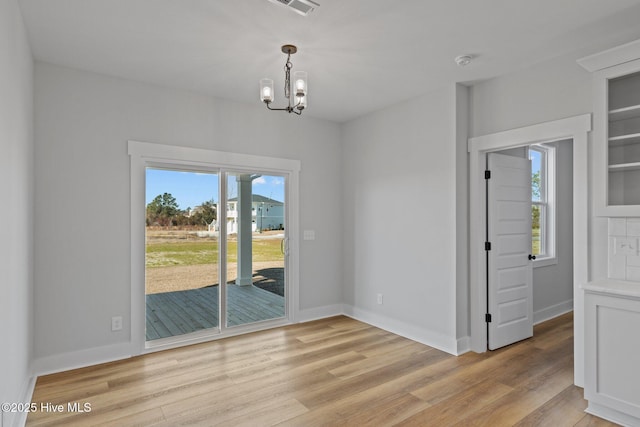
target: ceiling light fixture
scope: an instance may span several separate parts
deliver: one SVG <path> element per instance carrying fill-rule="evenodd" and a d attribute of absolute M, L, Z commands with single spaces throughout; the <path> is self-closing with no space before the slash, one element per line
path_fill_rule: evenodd
<path fill-rule="evenodd" d="M 260 98 L 266 105 L 269 110 L 278 111 L 284 111 L 301 115 L 302 111 L 307 105 L 307 98 L 308 86 L 307 73 L 303 71 L 297 71 L 293 73 L 293 78 L 294 82 L 292 87 L 290 75 L 291 69 L 293 65 L 290 60 L 291 55 L 297 53 L 297 47 L 292 44 L 283 45 L 281 49 L 283 53 L 287 54 L 287 61 L 284 68 L 285 74 L 284 94 L 288 101 L 288 106 L 284 108 L 271 108 L 270 105 L 274 99 L 274 83 L 272 79 L 264 78 L 260 80 Z M 293 94 L 291 93 L 293 88 Z"/>

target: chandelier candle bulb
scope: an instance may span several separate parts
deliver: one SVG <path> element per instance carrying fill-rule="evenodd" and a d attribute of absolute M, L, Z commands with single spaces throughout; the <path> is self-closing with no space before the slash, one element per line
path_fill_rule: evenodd
<path fill-rule="evenodd" d="M 273 84 L 273 80 L 269 79 L 261 79 L 260 82 L 260 98 L 262 102 L 269 103 L 273 101 L 274 97 Z"/>
<path fill-rule="evenodd" d="M 307 72 L 303 71 L 296 71 L 294 73 L 295 91 L 297 96 L 303 96 L 307 94 Z"/>

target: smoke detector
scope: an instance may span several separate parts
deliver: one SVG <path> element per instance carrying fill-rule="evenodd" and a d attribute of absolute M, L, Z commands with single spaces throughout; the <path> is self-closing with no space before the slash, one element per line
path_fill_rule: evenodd
<path fill-rule="evenodd" d="M 304 16 L 308 15 L 320 5 L 310 0 L 269 0 L 270 2 L 286 6 L 290 8 L 297 13 Z"/>
<path fill-rule="evenodd" d="M 473 57 L 470 55 L 459 55 L 461 56 L 457 56 L 454 60 L 458 66 L 465 67 L 463 66 L 469 65 L 472 61 Z"/>

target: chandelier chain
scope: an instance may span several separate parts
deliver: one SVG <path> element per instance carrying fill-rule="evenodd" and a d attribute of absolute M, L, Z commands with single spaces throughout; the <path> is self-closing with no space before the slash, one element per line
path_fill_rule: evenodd
<path fill-rule="evenodd" d="M 288 54 L 287 59 L 287 61 L 285 65 L 285 83 L 284 87 L 285 97 L 286 99 L 290 99 L 290 71 L 292 67 L 292 64 L 290 60 L 290 54 Z"/>

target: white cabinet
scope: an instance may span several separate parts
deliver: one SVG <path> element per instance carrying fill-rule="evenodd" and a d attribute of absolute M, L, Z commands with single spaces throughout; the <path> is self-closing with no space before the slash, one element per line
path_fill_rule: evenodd
<path fill-rule="evenodd" d="M 594 72 L 594 98 L 593 155 L 597 163 L 594 172 L 594 183 L 596 199 L 595 212 L 597 216 L 640 216 L 640 41 L 636 41 L 577 61 L 588 70 Z"/>
<path fill-rule="evenodd" d="M 640 426 L 640 341 L 639 337 L 640 325 L 640 283 L 609 280 L 593 281 L 584 286 L 585 294 L 585 397 L 588 401 L 587 412 L 622 425 L 633 426 Z"/>

